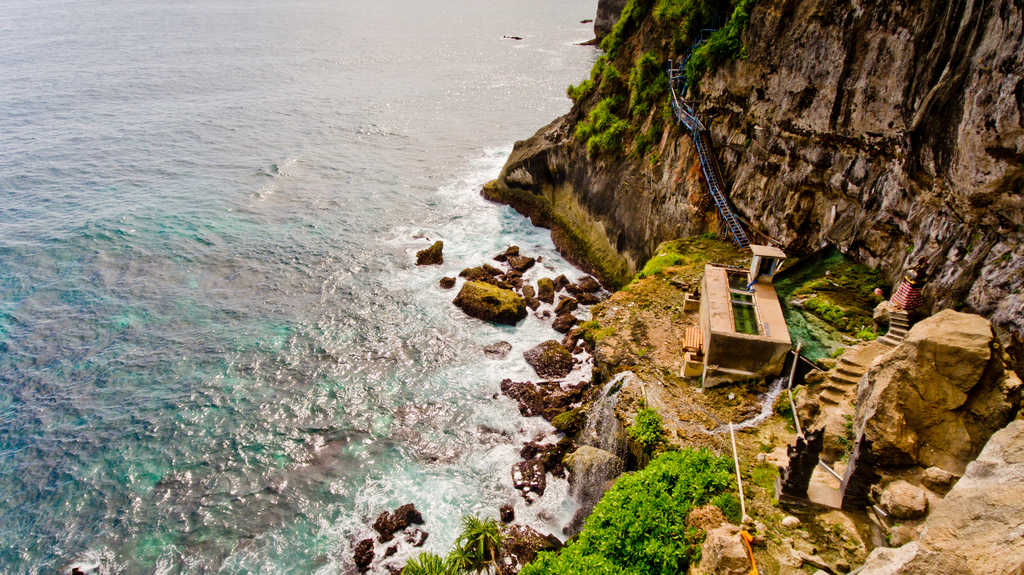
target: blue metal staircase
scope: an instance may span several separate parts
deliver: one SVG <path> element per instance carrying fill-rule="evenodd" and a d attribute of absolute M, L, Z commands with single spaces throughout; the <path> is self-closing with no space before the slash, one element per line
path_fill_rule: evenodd
<path fill-rule="evenodd" d="M 713 152 L 709 135 L 706 127 L 691 105 L 679 98 L 686 94 L 687 82 L 685 72 L 686 64 L 689 58 L 689 53 L 679 67 L 673 68 L 670 60 L 668 70 L 671 93 L 671 105 L 677 120 L 685 126 L 690 133 L 700 160 L 701 168 L 710 194 L 717 208 L 723 224 L 734 243 L 741 248 L 748 248 L 750 241 L 739 220 L 733 212 L 726 195 L 724 182 L 721 176 L 718 164 Z M 691 48 L 690 53 L 703 42 L 705 30 Z"/>

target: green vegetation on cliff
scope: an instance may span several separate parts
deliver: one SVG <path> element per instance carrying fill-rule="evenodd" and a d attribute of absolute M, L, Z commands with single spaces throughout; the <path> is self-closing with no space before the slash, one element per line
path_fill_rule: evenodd
<path fill-rule="evenodd" d="M 605 53 L 594 63 L 589 79 L 568 88 L 568 96 L 587 113 L 583 115 L 574 134 L 575 138 L 586 145 L 589 154 L 630 154 L 637 158 L 647 156 L 672 118 L 665 64 L 668 58 L 683 58 L 703 30 L 718 27 L 692 55 L 686 71 L 690 84 L 696 86 L 699 78 L 731 59 L 745 56 L 742 34 L 749 20 L 751 9 L 757 0 L 628 0 L 616 24 L 600 45 Z M 639 53 L 637 45 L 650 49 Z"/>
<path fill-rule="evenodd" d="M 587 520 L 580 536 L 558 553 L 542 552 L 535 561 L 520 571 L 522 575 L 558 574 L 619 575 L 646 575 L 683 573 L 699 559 L 704 533 L 686 522 L 689 512 L 696 507 L 710 503 L 715 497 L 734 489 L 731 459 L 715 455 L 707 450 L 684 449 L 661 454 L 642 470 L 619 478 L 603 497 Z"/>

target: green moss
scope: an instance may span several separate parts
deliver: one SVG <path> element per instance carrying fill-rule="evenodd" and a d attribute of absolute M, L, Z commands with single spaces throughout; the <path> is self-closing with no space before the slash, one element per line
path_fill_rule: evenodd
<path fill-rule="evenodd" d="M 614 333 L 614 327 L 602 327 L 597 320 L 591 320 L 579 325 L 582 331 L 581 335 L 586 342 L 592 346 L 596 346 L 602 339 Z"/>
<path fill-rule="evenodd" d="M 582 408 L 575 408 L 564 412 L 554 417 L 551 423 L 558 430 L 568 435 L 573 435 L 582 430 L 586 423 L 586 411 Z"/>
<path fill-rule="evenodd" d="M 766 491 L 773 493 L 776 479 L 778 478 L 778 469 L 772 464 L 765 463 L 760 464 L 753 468 L 751 475 L 752 482 Z"/>
<path fill-rule="evenodd" d="M 741 513 L 741 507 L 738 498 L 730 492 L 726 492 L 718 495 L 711 499 L 711 503 L 720 509 L 727 520 L 737 525 L 742 520 Z"/>
<path fill-rule="evenodd" d="M 471 316 L 488 321 L 513 325 L 526 316 L 526 307 L 524 299 L 511 290 L 501 288 L 487 283 L 476 281 L 467 281 L 463 285 L 454 302 L 466 313 Z"/>
<path fill-rule="evenodd" d="M 695 281 L 703 275 L 704 267 L 707 263 L 714 262 L 730 264 L 744 262 L 748 256 L 740 252 L 729 242 L 719 240 L 712 236 L 702 236 L 663 242 L 637 275 L 636 280 L 652 276 L 664 275 L 670 271 L 675 275 L 683 276 L 686 280 Z"/>

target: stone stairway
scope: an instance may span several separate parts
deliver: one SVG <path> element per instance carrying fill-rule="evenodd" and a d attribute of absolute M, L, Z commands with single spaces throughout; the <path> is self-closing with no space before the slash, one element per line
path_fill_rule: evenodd
<path fill-rule="evenodd" d="M 889 347 L 895 347 L 902 343 L 910 327 L 909 317 L 906 311 L 898 310 L 894 310 L 890 312 L 890 321 L 888 333 L 876 340 Z"/>

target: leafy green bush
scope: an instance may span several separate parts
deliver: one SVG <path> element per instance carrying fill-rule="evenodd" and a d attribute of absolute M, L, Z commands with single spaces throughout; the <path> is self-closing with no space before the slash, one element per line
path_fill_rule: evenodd
<path fill-rule="evenodd" d="M 602 50 L 612 58 L 616 55 L 618 49 L 630 34 L 635 31 L 643 20 L 650 12 L 652 0 L 627 0 L 616 23 L 610 32 L 602 41 L 600 46 Z"/>
<path fill-rule="evenodd" d="M 577 85 L 570 85 L 567 90 L 567 95 L 573 102 L 577 102 L 589 95 L 594 89 L 594 82 L 588 79 L 583 81 Z"/>
<path fill-rule="evenodd" d="M 638 413 L 635 421 L 633 425 L 629 426 L 626 430 L 628 436 L 643 447 L 645 451 L 650 452 L 663 444 L 665 440 L 665 433 L 660 415 L 654 410 L 647 408 L 643 408 Z"/>
<path fill-rule="evenodd" d="M 628 130 L 628 123 L 617 116 L 612 110 L 618 102 L 613 98 L 604 98 L 592 109 L 585 120 L 577 124 L 574 135 L 578 140 L 585 141 L 589 154 L 607 153 L 619 148 L 623 134 Z"/>
<path fill-rule="evenodd" d="M 646 52 L 637 59 L 630 73 L 628 83 L 630 116 L 635 120 L 641 120 L 658 103 L 665 100 L 668 96 L 668 82 L 662 61 L 651 52 Z"/>
<path fill-rule="evenodd" d="M 757 0 L 739 0 L 736 4 L 728 21 L 711 35 L 701 46 L 694 50 L 687 63 L 686 72 L 688 82 L 692 85 L 696 86 L 700 79 L 706 72 L 713 71 L 722 64 L 733 59 L 746 57 L 746 52 L 742 40 L 742 33 L 745 29 L 750 19 L 750 13 Z"/>
<path fill-rule="evenodd" d="M 520 570 L 521 575 L 591 575 L 666 575 L 686 572 L 690 565 L 698 560 L 704 535 L 700 530 L 686 525 L 686 517 L 694 507 L 708 504 L 716 496 L 733 488 L 732 459 L 715 455 L 706 449 L 685 449 L 661 454 L 642 470 L 619 478 L 614 485 L 603 497 L 587 521 L 579 537 L 558 553 L 540 553 L 536 561 Z"/>
<path fill-rule="evenodd" d="M 725 492 L 717 495 L 711 499 L 711 503 L 720 509 L 725 517 L 732 523 L 738 523 L 742 520 L 741 513 L 741 507 L 738 499 L 732 492 Z"/>

